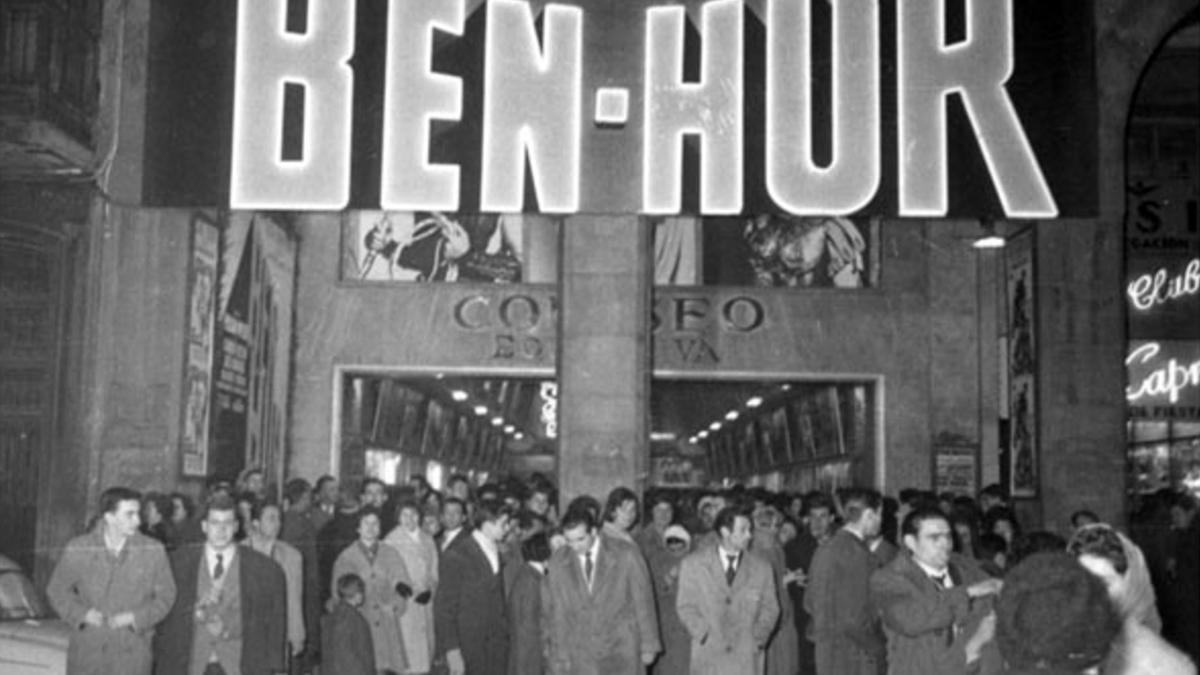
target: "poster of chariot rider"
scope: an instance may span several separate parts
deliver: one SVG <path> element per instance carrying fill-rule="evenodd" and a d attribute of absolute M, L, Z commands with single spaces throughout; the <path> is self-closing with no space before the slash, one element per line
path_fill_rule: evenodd
<path fill-rule="evenodd" d="M 344 228 L 343 278 L 358 281 L 511 283 L 553 281 L 557 273 L 557 221 L 543 216 L 526 214 L 476 214 L 429 212 L 368 211 L 348 212 Z"/>

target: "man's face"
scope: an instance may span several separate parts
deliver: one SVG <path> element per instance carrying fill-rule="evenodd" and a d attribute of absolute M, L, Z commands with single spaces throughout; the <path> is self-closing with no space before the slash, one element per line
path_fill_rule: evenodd
<path fill-rule="evenodd" d="M 383 484 L 372 482 L 364 486 L 361 502 L 365 506 L 373 506 L 377 508 L 382 508 L 386 500 L 386 494 Z"/>
<path fill-rule="evenodd" d="M 882 509 L 869 509 L 865 509 L 860 521 L 862 533 L 866 538 L 874 538 L 880 534 L 882 523 Z"/>
<path fill-rule="evenodd" d="M 295 502 L 290 505 L 290 508 L 299 511 L 305 511 L 310 508 L 312 501 L 312 495 L 307 491 L 299 495 Z"/>
<path fill-rule="evenodd" d="M 721 528 L 719 532 L 723 546 L 727 549 L 737 551 L 744 551 L 752 535 L 752 527 L 750 519 L 742 514 L 735 517 L 732 530 L 725 528 Z"/>
<path fill-rule="evenodd" d="M 121 538 L 129 537 L 136 533 L 141 522 L 139 513 L 141 505 L 138 500 L 120 500 L 114 511 L 104 513 L 104 517 L 108 530 L 111 534 Z"/>
<path fill-rule="evenodd" d="M 448 531 L 457 529 L 462 526 L 465 516 L 462 506 L 457 503 L 450 502 L 445 504 L 442 509 L 441 518 L 444 528 Z"/>
<path fill-rule="evenodd" d="M 528 498 L 526 506 L 530 511 L 539 515 L 545 516 L 549 507 L 549 500 L 547 494 L 540 492 L 535 492 Z"/>
<path fill-rule="evenodd" d="M 506 515 L 502 515 L 495 520 L 483 522 L 480 528 L 481 533 L 493 541 L 499 543 L 507 536 L 511 528 L 510 516 Z"/>
<path fill-rule="evenodd" d="M 202 523 L 202 529 L 206 536 L 206 540 L 209 546 L 216 550 L 221 551 L 231 546 L 238 527 L 238 519 L 235 510 L 210 510 Z"/>
<path fill-rule="evenodd" d="M 915 535 L 905 535 L 904 542 L 912 554 L 914 559 L 935 570 L 943 570 L 948 564 L 953 545 L 951 530 L 949 523 L 941 518 L 928 518 L 920 522 Z"/>
<path fill-rule="evenodd" d="M 323 504 L 330 505 L 334 505 L 338 503 L 339 485 L 337 479 L 333 479 L 325 482 L 321 487 L 318 497 Z"/>
<path fill-rule="evenodd" d="M 399 516 L 399 523 L 407 532 L 415 532 L 420 526 L 421 519 L 419 514 L 415 508 L 406 507 L 401 509 Z"/>
<path fill-rule="evenodd" d="M 466 502 L 469 497 L 469 486 L 467 482 L 459 480 L 451 483 L 448 488 L 449 495 Z"/>
<path fill-rule="evenodd" d="M 829 533 L 830 527 L 832 523 L 832 515 L 831 510 L 827 507 L 822 506 L 809 509 L 808 520 L 808 528 L 810 535 L 816 539 L 821 540 L 825 538 Z"/>
<path fill-rule="evenodd" d="M 262 537 L 269 539 L 273 539 L 277 538 L 281 527 L 281 515 L 279 509 L 273 506 L 267 506 L 262 508 L 257 524 L 257 528 Z"/>
<path fill-rule="evenodd" d="M 589 528 L 586 524 L 580 523 L 574 527 L 563 532 L 567 545 L 578 555 L 583 555 L 591 549 L 595 540 L 595 532 L 594 528 Z"/>
<path fill-rule="evenodd" d="M 260 494 L 263 492 L 265 485 L 263 473 L 255 472 L 247 475 L 245 479 L 245 489 L 256 494 Z"/>

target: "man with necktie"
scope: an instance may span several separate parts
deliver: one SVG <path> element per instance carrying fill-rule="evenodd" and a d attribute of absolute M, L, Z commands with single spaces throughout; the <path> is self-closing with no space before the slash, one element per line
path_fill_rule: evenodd
<path fill-rule="evenodd" d="M 201 515 L 201 527 L 206 538 L 203 543 L 179 548 L 170 557 L 177 588 L 176 602 L 162 624 L 155 642 L 155 672 L 159 675 L 272 675 L 285 669 L 285 653 L 287 637 L 287 601 L 285 575 L 276 562 L 249 547 L 238 547 L 233 540 L 238 527 L 236 502 L 228 495 L 219 495 L 209 501 Z"/>
<path fill-rule="evenodd" d="M 550 671 L 586 675 L 641 675 L 662 649 L 649 572 L 640 550 L 633 544 L 604 535 L 598 531 L 594 513 L 584 508 L 570 508 L 561 522 L 562 531 L 567 544 L 551 556 L 548 568 L 544 618 L 549 631 Z"/>
<path fill-rule="evenodd" d="M 870 578 L 871 597 L 881 614 L 888 642 L 889 675 L 951 675 L 969 672 L 996 672 L 1000 666 L 999 655 L 993 639 L 995 621 L 991 602 L 1002 586 L 1001 580 L 991 578 L 973 560 L 953 553 L 951 526 L 945 514 L 934 507 L 916 509 L 904 518 L 901 530 L 905 550 Z"/>
<path fill-rule="evenodd" d="M 715 544 L 700 547 L 681 561 L 676 611 L 691 637 L 691 672 L 695 675 L 762 675 L 765 664 L 765 649 L 780 614 L 774 575 L 771 565 L 747 549 L 752 533 L 751 516 L 736 507 L 726 507 L 717 514 L 714 523 Z"/>

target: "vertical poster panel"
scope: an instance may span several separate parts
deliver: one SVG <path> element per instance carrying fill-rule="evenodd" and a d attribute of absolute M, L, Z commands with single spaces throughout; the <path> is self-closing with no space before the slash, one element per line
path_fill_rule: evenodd
<path fill-rule="evenodd" d="M 1006 294 L 1008 349 L 1008 392 L 1010 429 L 1009 442 L 1009 492 L 1012 497 L 1033 497 L 1037 496 L 1039 459 L 1037 414 L 1036 269 L 1034 255 L 1034 228 L 1028 228 L 1011 237 L 1006 248 Z"/>
<path fill-rule="evenodd" d="M 189 268 L 184 370 L 183 403 L 181 415 L 180 450 L 183 476 L 200 477 L 207 474 L 214 345 L 215 296 L 220 232 L 218 222 L 206 215 L 197 212 L 191 220 L 192 252 Z"/>

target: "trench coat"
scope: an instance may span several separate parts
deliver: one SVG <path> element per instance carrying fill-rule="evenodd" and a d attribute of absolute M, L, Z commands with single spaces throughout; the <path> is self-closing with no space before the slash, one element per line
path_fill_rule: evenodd
<path fill-rule="evenodd" d="M 152 667 L 152 642 L 155 628 L 166 616 L 175 601 L 176 588 L 164 548 L 159 542 L 138 533 L 128 538 L 120 555 L 114 558 L 107 551 L 101 524 L 92 532 L 72 539 L 67 545 L 49 581 L 46 591 L 52 607 L 71 628 L 68 656 L 68 673 L 85 675 L 149 675 Z M 124 612 L 134 612 L 134 630 L 84 626 L 83 616 L 94 607 L 107 617 Z"/>
<path fill-rule="evenodd" d="M 879 560 L 855 534 L 843 529 L 818 548 L 810 565 L 808 583 L 804 599 L 805 607 L 811 618 L 811 629 L 818 675 L 875 675 L 882 671 L 886 652 L 886 642 L 870 594 L 870 578 L 879 566 Z"/>
<path fill-rule="evenodd" d="M 436 590 L 438 582 L 438 558 L 437 547 L 430 535 L 418 528 L 414 537 L 397 526 L 383 541 L 393 547 L 401 556 L 410 576 L 414 597 L 426 591 L 431 593 L 432 599 L 423 605 L 412 601 L 400 619 L 400 627 L 410 671 L 420 673 L 430 671 L 434 648 L 433 603 L 436 599 Z"/>
<path fill-rule="evenodd" d="M 717 547 L 708 546 L 688 555 L 681 563 L 678 594 L 676 607 L 680 618 L 691 636 L 691 674 L 696 675 L 762 675 L 765 659 L 763 651 L 779 619 L 779 609 L 773 573 L 769 564 L 752 552 L 743 553 L 732 585 L 727 583 Z"/>
<path fill-rule="evenodd" d="M 993 606 L 992 597 L 972 599 L 967 596 L 966 586 L 990 578 L 972 559 L 953 554 L 949 564 L 949 574 L 954 583 L 954 588 L 941 589 L 913 560 L 909 554 L 903 553 L 872 575 L 870 582 L 872 600 L 882 616 L 888 644 L 889 675 L 959 675 L 968 671 L 966 660 L 966 644 Z M 977 672 L 984 674 L 999 672 L 1003 665 L 994 639 L 981 652 Z"/>
<path fill-rule="evenodd" d="M 757 530 L 752 543 L 752 550 L 770 564 L 774 577 L 780 613 L 780 619 L 768 645 L 766 656 L 766 675 L 795 675 L 799 670 L 799 640 L 795 625 L 795 614 L 792 598 L 782 578 L 787 572 L 783 548 L 772 531 L 761 529 L 761 536 Z"/>
<path fill-rule="evenodd" d="M 549 563 L 545 618 L 549 627 L 550 670 L 557 675 L 643 675 L 646 670 L 640 655 L 662 651 L 652 587 L 645 561 L 636 545 L 598 534 L 600 542 L 594 565 L 592 590 L 588 590 L 578 556 L 567 546 L 554 553 Z"/>
<path fill-rule="evenodd" d="M 511 635 L 508 657 L 507 675 L 542 675 L 546 672 L 545 653 L 545 634 L 541 618 L 542 610 L 542 593 L 546 575 L 529 564 L 522 562 L 517 565 L 511 576 L 511 583 L 505 587 Z"/>
<path fill-rule="evenodd" d="M 374 560 L 369 560 L 366 551 L 359 540 L 345 548 L 334 563 L 330 588 L 336 589 L 337 579 L 345 574 L 354 573 L 363 579 L 366 588 L 362 610 L 370 625 L 375 654 L 376 667 L 381 670 L 390 669 L 402 673 L 408 664 L 400 627 L 400 618 L 407 610 L 408 602 L 395 591 L 397 582 L 412 586 L 411 578 L 400 554 L 389 545 L 379 542 Z"/>

